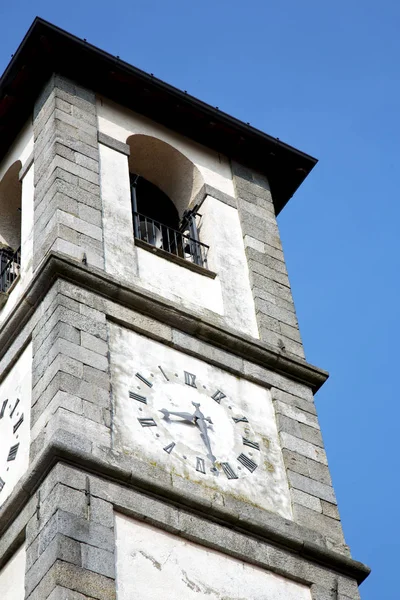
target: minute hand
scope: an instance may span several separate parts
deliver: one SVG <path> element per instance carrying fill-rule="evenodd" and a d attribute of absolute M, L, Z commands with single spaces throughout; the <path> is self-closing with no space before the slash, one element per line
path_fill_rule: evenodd
<path fill-rule="evenodd" d="M 196 408 L 195 415 L 194 413 L 195 419 L 195 423 L 199 428 L 201 435 L 201 437 L 208 451 L 208 457 L 212 463 L 215 468 L 216 458 L 213 454 L 210 441 L 208 434 L 208 430 L 205 417 L 199 408 L 200 404 L 193 403 Z"/>

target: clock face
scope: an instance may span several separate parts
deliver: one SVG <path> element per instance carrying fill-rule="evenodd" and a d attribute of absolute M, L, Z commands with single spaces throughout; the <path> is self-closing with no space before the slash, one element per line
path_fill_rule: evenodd
<path fill-rule="evenodd" d="M 236 403 L 233 394 L 228 395 L 212 381 L 200 378 L 198 374 L 183 370 L 178 366 L 169 364 L 153 365 L 153 368 L 144 367 L 133 374 L 129 397 L 132 401 L 135 418 L 143 429 L 147 429 L 154 443 L 161 449 L 200 474 L 207 474 L 232 480 L 251 475 L 259 468 L 263 445 L 262 437 L 256 433 L 245 410 Z"/>
<path fill-rule="evenodd" d="M 273 407 L 268 390 L 197 359 L 110 323 L 111 369 L 113 396 L 115 405 L 114 438 L 116 449 L 166 469 L 203 486 L 211 492 L 222 491 L 277 512 L 288 518 L 292 517 L 288 486 L 279 444 Z"/>
<path fill-rule="evenodd" d="M 17 482 L 27 469 L 29 460 L 30 413 L 31 397 L 31 370 L 32 364 L 31 345 L 29 345 L 20 357 L 10 372 L 0 385 L 0 505 L 2 505 L 13 489 Z"/>

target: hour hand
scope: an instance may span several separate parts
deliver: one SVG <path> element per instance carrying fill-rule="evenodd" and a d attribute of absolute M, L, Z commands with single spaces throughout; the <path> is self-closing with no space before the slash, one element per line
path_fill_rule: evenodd
<path fill-rule="evenodd" d="M 190 413 L 184 412 L 180 412 L 168 411 L 168 410 L 164 408 L 159 411 L 163 414 L 165 419 L 169 419 L 170 416 L 176 416 L 181 418 L 182 419 L 191 423 L 194 423 L 194 415 Z"/>

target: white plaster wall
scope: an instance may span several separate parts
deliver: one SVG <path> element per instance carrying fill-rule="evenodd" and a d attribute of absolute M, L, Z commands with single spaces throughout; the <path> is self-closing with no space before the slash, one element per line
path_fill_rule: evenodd
<path fill-rule="evenodd" d="M 0 325 L 5 322 L 27 288 L 32 278 L 33 270 L 33 237 L 34 215 L 34 165 L 32 164 L 22 180 L 21 227 L 21 265 L 20 276 L 14 287 L 10 290 L 8 299 L 5 305 L 0 311 Z"/>
<path fill-rule="evenodd" d="M 199 487 L 199 493 L 207 495 L 215 501 L 216 491 L 221 492 L 221 498 L 230 496 L 254 506 L 274 512 L 288 519 L 293 519 L 289 490 L 270 391 L 266 389 L 195 358 L 139 335 L 111 322 L 109 328 L 111 377 L 114 406 L 113 437 L 116 451 L 146 461 L 190 481 Z M 174 419 L 170 422 L 165 420 L 161 410 L 193 412 L 193 402 L 199 403 L 204 414 L 212 420 L 208 433 L 218 467 L 217 473 L 213 472 L 201 437 L 197 428 Z M 252 473 L 243 468 L 237 458 L 243 451 L 258 465 Z M 222 469 L 222 462 L 229 462 L 237 475 L 237 479 L 228 479 Z M 196 388 L 185 385 L 184 370 L 196 375 Z M 157 424 L 152 427 L 141 427 L 138 418 L 152 418 Z M 196 469 L 197 456 L 205 460 L 206 472 L 200 474 Z M 243 444 L 243 436 L 259 443 L 259 448 L 255 450 Z M 218 389 L 226 395 L 219 404 L 211 397 Z M 147 398 L 145 404 L 129 397 L 131 391 Z M 138 372 L 153 384 L 150 388 L 135 376 Z M 163 449 L 173 441 L 176 445 L 170 455 Z M 246 416 L 247 423 L 235 423 L 233 418 Z M 168 377 L 167 381 L 159 366 Z"/>
<path fill-rule="evenodd" d="M 24 600 L 25 594 L 25 587 L 24 589 L 25 577 L 26 551 L 24 543 L 6 564 L 0 572 L 0 600 Z"/>
<path fill-rule="evenodd" d="M 134 134 L 142 134 L 156 137 L 173 146 L 188 158 L 199 170 L 205 182 L 234 197 L 234 189 L 229 161 L 226 157 L 221 155 L 194 142 L 189 139 L 170 130 L 136 113 L 103 98 L 99 98 L 97 105 L 99 130 L 104 133 L 126 144 L 128 137 Z"/>
<path fill-rule="evenodd" d="M 244 247 L 241 227 L 238 212 L 235 208 L 229 206 L 211 197 L 207 196 L 200 209 L 202 216 L 200 233 L 202 242 L 210 246 L 208 257 L 209 268 L 217 273 L 221 286 L 223 301 L 223 313 L 229 326 L 253 337 L 259 337 L 253 297 L 250 289 L 248 267 Z"/>
<path fill-rule="evenodd" d="M 199 545 L 117 513 L 115 517 L 116 535 L 116 554 L 117 600 L 152 600 L 156 599 L 175 600 L 312 600 L 309 588 L 268 571 Z"/>
<path fill-rule="evenodd" d="M 201 207 L 201 241 L 210 246 L 208 267 L 217 273 L 217 278 L 212 280 L 140 248 L 135 249 L 133 243 L 128 157 L 100 144 L 101 182 L 104 210 L 104 235 L 106 266 L 107 272 L 127 283 L 134 283 L 200 314 L 204 308 L 224 317 L 227 326 L 255 338 L 259 337 L 253 298 L 251 292 L 240 223 L 237 210 L 209 196 Z M 205 182 L 234 197 L 234 193 L 230 166 L 227 159 L 135 113 L 104 99 L 98 99 L 98 118 L 100 131 L 124 143 L 132 134 L 142 134 L 155 137 L 171 145 L 187 157 L 199 170 Z"/>
<path fill-rule="evenodd" d="M 127 156 L 100 144 L 100 171 L 103 206 L 103 215 L 105 262 L 106 271 L 127 284 L 134 284 L 192 310 L 199 312 L 204 308 L 223 315 L 223 306 L 220 282 L 192 271 L 154 254 L 150 251 L 135 247 L 134 242 Z"/>
<path fill-rule="evenodd" d="M 0 506 L 4 503 L 19 480 L 25 473 L 29 465 L 30 429 L 30 417 L 32 389 L 32 344 L 30 343 L 21 355 L 7 376 L 0 384 L 0 409 L 5 400 L 9 400 L 3 417 L 0 421 L 0 477 L 6 482 L 0 494 Z M 7 459 L 10 448 L 18 442 L 19 446 L 15 460 L 8 462 Z M 23 413 L 24 417 L 23 423 L 14 435 L 13 425 Z M 17 399 L 20 401 L 11 419 L 9 414 Z"/>
<path fill-rule="evenodd" d="M 202 308 L 213 311 L 221 316 L 224 312 L 220 282 L 218 278 L 212 279 L 192 271 L 141 248 L 137 248 L 140 285 L 144 288 L 195 312 L 200 313 Z"/>
<path fill-rule="evenodd" d="M 100 180 L 103 209 L 103 224 L 105 267 L 106 271 L 115 277 L 128 284 L 137 283 L 137 259 L 134 243 L 128 160 L 126 156 L 99 143 L 100 159 Z"/>

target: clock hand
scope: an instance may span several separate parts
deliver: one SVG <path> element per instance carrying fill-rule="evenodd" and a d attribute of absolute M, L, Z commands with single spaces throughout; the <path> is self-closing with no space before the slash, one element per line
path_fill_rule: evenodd
<path fill-rule="evenodd" d="M 168 419 L 170 415 L 177 416 L 188 422 L 194 424 L 195 414 L 192 414 L 184 412 L 178 412 L 168 411 L 168 410 L 164 408 L 160 410 L 164 415 L 165 418 Z"/>
<path fill-rule="evenodd" d="M 211 443 L 208 435 L 208 431 L 206 421 L 212 423 L 210 418 L 205 418 L 203 414 L 200 410 L 200 404 L 192 402 L 196 409 L 194 415 L 195 419 L 195 423 L 199 428 L 201 437 L 209 453 L 208 456 L 209 460 L 213 463 L 213 469 L 216 469 L 216 458 L 212 452 Z"/>

